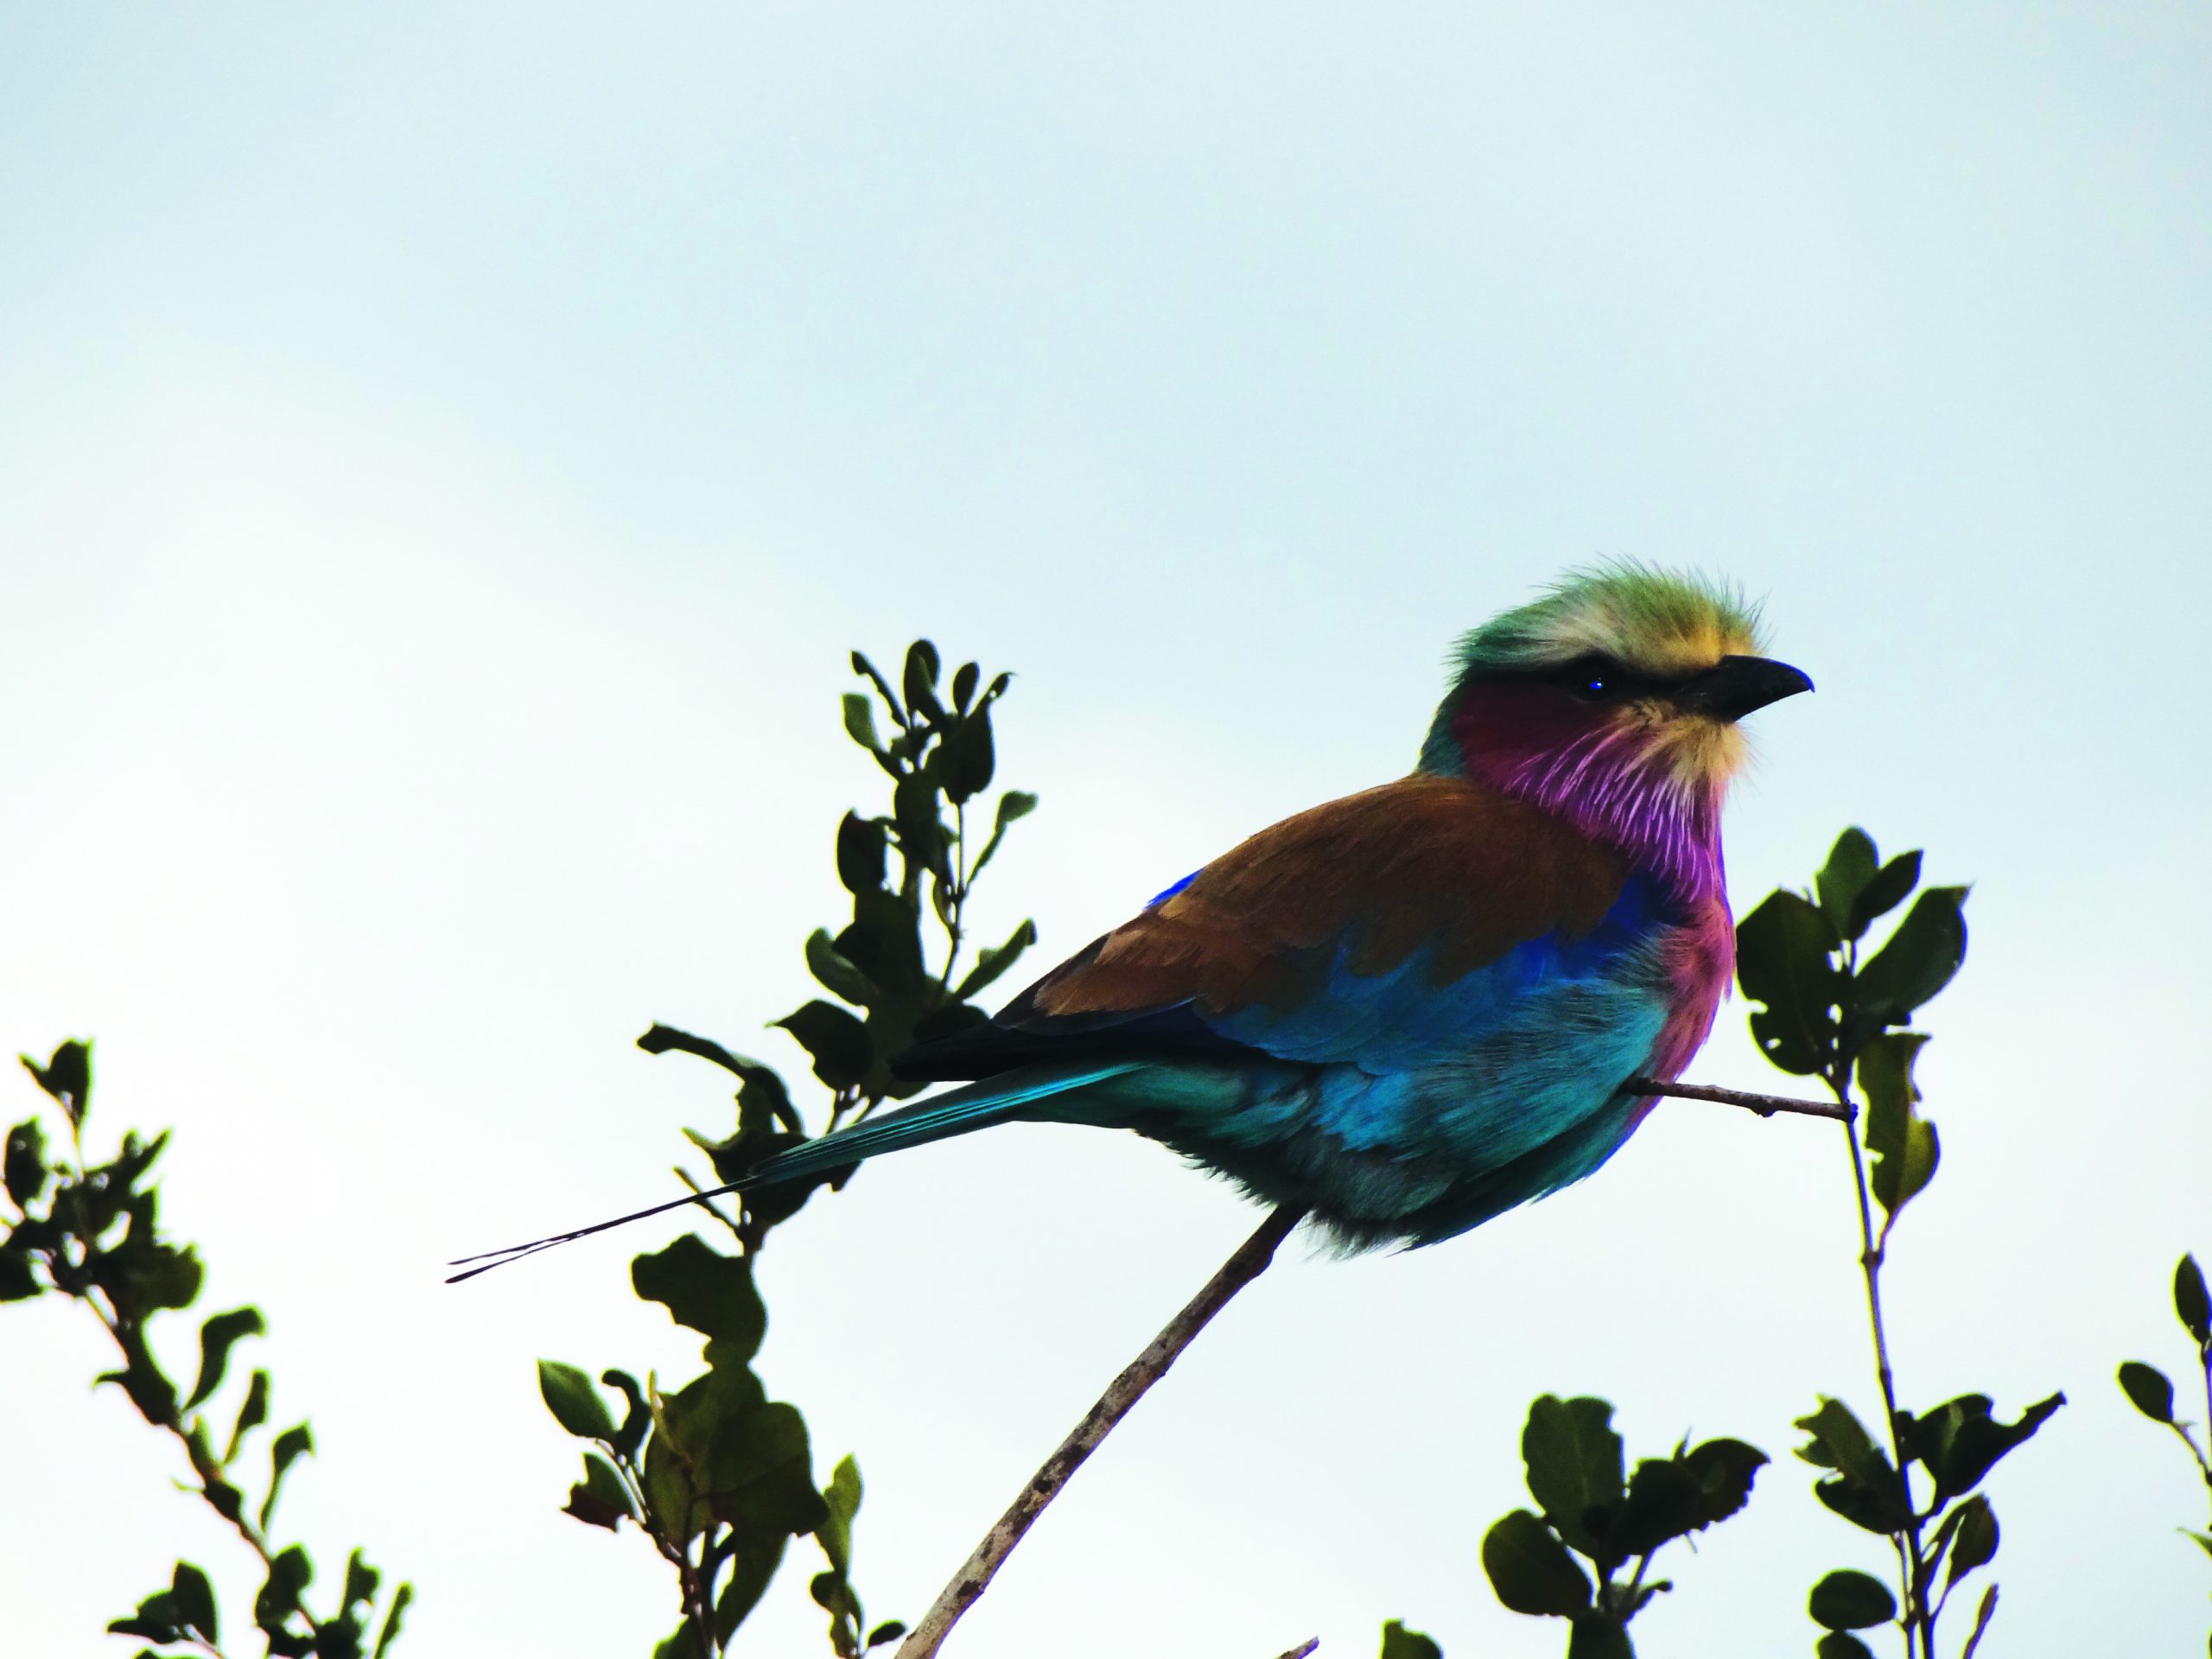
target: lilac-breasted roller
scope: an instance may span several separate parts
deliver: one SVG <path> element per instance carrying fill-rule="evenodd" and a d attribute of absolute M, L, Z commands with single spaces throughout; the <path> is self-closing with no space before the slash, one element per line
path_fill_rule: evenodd
<path fill-rule="evenodd" d="M 1279 1205 L 1306 1211 L 1348 1246 L 1435 1243 L 1588 1175 L 1618 1149 L 1656 1102 L 1624 1092 L 1628 1078 L 1675 1079 L 1707 1036 L 1734 966 L 1719 820 L 1727 785 L 1746 756 L 1740 717 L 1812 685 L 1804 673 L 1759 654 L 1755 613 L 1724 588 L 1694 577 L 1621 563 L 1579 573 L 1466 635 L 1412 774 L 1276 823 L 1187 877 L 1024 991 L 984 1027 L 910 1052 L 894 1065 L 904 1077 L 964 1084 L 807 1144 L 764 1164 L 741 1187 L 817 1174 L 871 1156 L 1014 1120 L 1135 1129 Z"/>

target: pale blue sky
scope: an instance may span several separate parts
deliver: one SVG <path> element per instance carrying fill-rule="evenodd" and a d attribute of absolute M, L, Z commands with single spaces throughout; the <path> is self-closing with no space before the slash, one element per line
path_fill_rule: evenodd
<path fill-rule="evenodd" d="M 1908 1395 L 2069 1393 L 2075 1402 L 1999 1476 L 2002 1658 L 2190 1650 L 2206 1625 L 2200 1491 L 2110 1383 L 2119 1358 L 2175 1355 L 2162 1284 L 2181 1249 L 2212 1251 L 2212 1102 L 2200 1067 L 2212 771 L 2199 713 L 2212 534 L 2212 15 L 2197 6 L 426 7 L 13 7 L 0 14 L 0 760 L 1 1044 L 99 1038 L 102 1122 L 176 1125 L 168 1212 L 210 1255 L 210 1306 L 264 1304 L 282 1412 L 310 1412 L 322 1450 L 285 1505 L 329 1571 L 355 1541 L 423 1592 L 407 1653 L 641 1653 L 671 1620 L 656 1561 L 556 1514 L 574 1459 L 531 1383 L 536 1355 L 675 1370 L 687 1349 L 624 1288 L 629 1239 L 444 1291 L 442 1257 L 653 1197 L 687 1124 L 722 1121 L 713 1076 L 628 1047 L 656 1017 L 790 1058 L 759 1026 L 804 995 L 798 939 L 836 912 L 828 830 L 873 784 L 834 724 L 847 647 L 893 654 L 915 631 L 1021 673 L 1002 728 L 1006 777 L 1045 796 L 1007 856 L 988 926 L 1033 912 L 1058 955 L 1252 828 L 1409 763 L 1450 638 L 1576 560 L 1625 554 L 1734 574 L 1821 690 L 1758 717 L 1762 760 L 1729 823 L 1738 903 L 1805 874 L 1846 821 L 1975 887 L 1967 973 L 1929 1012 L 1945 1172 L 1897 1237 L 1896 1332 Z M 1637 1446 L 1731 1432 L 1780 1459 L 1637 1630 L 1646 1657 L 1808 1649 L 1802 1589 L 1830 1566 L 1879 1562 L 1812 1501 L 1788 1424 L 1823 1389 L 1867 1399 L 1840 1154 L 1826 1129 L 1669 1107 L 1591 1184 L 1436 1251 L 1346 1264 L 1290 1254 L 1084 1474 L 958 1636 L 963 1656 L 1370 1653 L 1385 1617 L 1432 1630 L 1453 1657 L 1556 1654 L 1560 1631 L 1498 1610 L 1474 1564 L 1482 1529 L 1518 1500 L 1518 1415 L 1539 1390 L 1610 1394 Z M 874 1612 L 912 1616 L 1090 1397 L 1252 1224 L 1233 1198 L 1133 1140 L 1036 1128 L 887 1161 L 778 1242 L 763 1374 L 868 1474 L 858 1575 Z M 83 1391 L 105 1357 L 51 1306 L 6 1310 L 0 1421 L 48 1426 L 12 1452 L 0 1577 L 12 1652 L 122 1652 L 97 1631 L 188 1555 L 230 1560 L 118 1397 Z M 800 1549 L 754 1646 L 780 1655 L 818 1642 Z M 1758 1084 L 1734 1007 L 1697 1074 Z"/>

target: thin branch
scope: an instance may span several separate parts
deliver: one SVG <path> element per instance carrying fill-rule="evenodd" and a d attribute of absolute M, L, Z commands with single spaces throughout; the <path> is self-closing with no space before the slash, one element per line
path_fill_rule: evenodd
<path fill-rule="evenodd" d="M 1629 1077 L 1620 1092 L 1637 1096 L 1654 1096 L 1705 1101 L 1741 1107 L 1765 1118 L 1777 1113 L 1827 1118 L 1849 1123 L 1856 1120 L 1857 1111 L 1853 1104 L 1801 1099 L 1717 1087 L 1660 1081 L 1638 1076 Z"/>
<path fill-rule="evenodd" d="M 1308 1640 L 1298 1647 L 1281 1656 L 1279 1659 L 1307 1659 L 1319 1649 L 1319 1639 L 1316 1637 Z"/>
<path fill-rule="evenodd" d="M 1036 1519 L 1083 1463 L 1220 1310 L 1270 1264 L 1277 1249 L 1302 1217 L 1303 1211 L 1285 1207 L 1275 1210 L 1224 1264 L 1200 1292 L 1118 1376 L 1033 1477 L 942 1592 L 897 1651 L 896 1659 L 932 1659 L 957 1621 L 984 1592 L 996 1572 Z"/>

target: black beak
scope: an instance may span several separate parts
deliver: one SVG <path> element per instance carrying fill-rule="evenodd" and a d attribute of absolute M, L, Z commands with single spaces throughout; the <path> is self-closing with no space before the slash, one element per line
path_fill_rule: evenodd
<path fill-rule="evenodd" d="M 1681 709 L 1729 722 L 1787 696 L 1813 690 L 1813 681 L 1798 669 L 1778 661 L 1754 656 L 1724 655 L 1715 665 L 1683 683 L 1675 691 L 1675 699 Z"/>

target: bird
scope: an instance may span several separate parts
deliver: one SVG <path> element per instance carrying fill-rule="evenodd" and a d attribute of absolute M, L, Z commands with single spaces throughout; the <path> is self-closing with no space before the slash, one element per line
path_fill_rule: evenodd
<path fill-rule="evenodd" d="M 866 1159 L 1014 1121 L 1134 1129 L 1278 1207 L 1301 1210 L 1345 1249 L 1433 1244 L 1588 1176 L 1616 1153 L 1656 1103 L 1628 1080 L 1675 1081 L 1708 1037 L 1734 970 L 1720 830 L 1723 800 L 1749 753 L 1738 721 L 1813 685 L 1803 671 L 1762 654 L 1758 612 L 1731 586 L 1699 574 L 1621 562 L 1571 571 L 1539 595 L 1465 633 L 1410 774 L 1282 819 L 1185 877 L 1021 992 L 986 1024 L 898 1056 L 899 1077 L 961 1085 L 809 1142 L 768 1160 L 738 1187 L 821 1176 Z"/>
<path fill-rule="evenodd" d="M 1408 775 L 1283 818 L 1160 892 L 1129 919 L 1051 969 L 983 1024 L 906 1051 L 892 1065 L 906 1081 L 957 1085 L 783 1151 L 727 1187 L 475 1261 L 494 1264 L 700 1198 L 834 1175 L 867 1159 L 1009 1122 L 1053 1122 L 1133 1130 L 1318 1228 L 1343 1251 L 1435 1244 L 1591 1175 L 1619 1149 L 1657 1102 L 1630 1081 L 1673 1083 L 1708 1038 L 1735 964 L 1719 821 L 1729 785 L 1748 760 L 1744 717 L 1814 686 L 1804 671 L 1763 654 L 1759 613 L 1732 585 L 1698 573 L 1620 561 L 1579 569 L 1461 637 L 1451 655 L 1447 683 Z"/>

